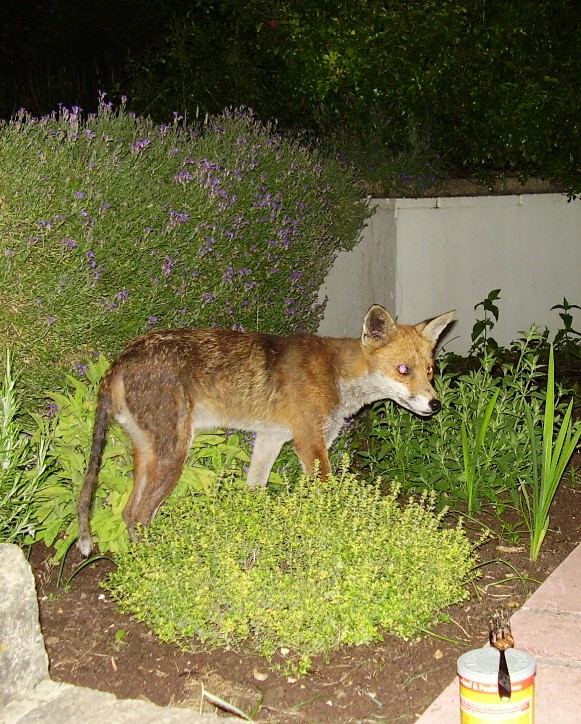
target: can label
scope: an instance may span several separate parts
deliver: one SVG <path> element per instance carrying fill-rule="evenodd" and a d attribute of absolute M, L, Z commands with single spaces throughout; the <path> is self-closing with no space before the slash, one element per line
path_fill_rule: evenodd
<path fill-rule="evenodd" d="M 499 696 L 497 684 L 481 682 L 459 675 L 461 720 L 461 724 L 480 724 L 484 722 L 509 722 L 513 724 L 533 724 L 534 718 L 534 675 L 522 680 L 512 681 L 512 693 L 509 701 L 503 701 Z"/>

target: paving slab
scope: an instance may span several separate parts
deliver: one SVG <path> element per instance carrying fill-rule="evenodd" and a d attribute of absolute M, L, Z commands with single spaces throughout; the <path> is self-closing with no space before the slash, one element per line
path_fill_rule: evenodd
<path fill-rule="evenodd" d="M 417 724 L 460 724 L 459 682 L 455 678 L 449 685 L 437 698 L 431 705 L 417 720 Z"/>
<path fill-rule="evenodd" d="M 558 613 L 523 609 L 514 614 L 511 620 L 511 628 L 518 648 L 525 650 L 538 658 L 545 658 L 551 660 L 561 660 L 565 663 L 579 662 L 581 658 L 581 615 L 564 612 Z"/>
<path fill-rule="evenodd" d="M 581 615 L 581 546 L 578 546 L 553 572 L 522 606 L 522 611 L 532 610 L 562 612 Z"/>

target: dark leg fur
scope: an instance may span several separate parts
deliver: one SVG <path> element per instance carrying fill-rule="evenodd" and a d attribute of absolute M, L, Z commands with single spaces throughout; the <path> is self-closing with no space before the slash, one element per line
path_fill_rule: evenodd
<path fill-rule="evenodd" d="M 307 430 L 307 434 L 302 431 L 295 431 L 294 442 L 294 448 L 296 453 L 300 460 L 307 475 L 312 475 L 314 471 L 314 466 L 315 460 L 319 461 L 318 473 L 321 480 L 325 480 L 331 472 L 327 449 L 324 439 L 312 431 Z"/>
<path fill-rule="evenodd" d="M 150 525 L 159 507 L 172 491 L 179 480 L 192 441 L 191 416 L 191 407 L 181 386 L 171 382 L 160 382 L 150 385 L 156 392 L 150 396 L 149 404 L 145 407 L 140 400 L 131 395 L 131 380 L 127 379 L 126 398 L 134 423 L 128 431 L 132 437 L 134 460 L 134 483 L 132 491 L 123 513 L 131 538 L 135 541 L 135 524 Z"/>
<path fill-rule="evenodd" d="M 103 452 L 105 445 L 107 432 L 111 418 L 112 399 L 109 387 L 104 383 L 101 387 L 98 398 L 89 464 L 83 487 L 80 496 L 77 510 L 78 514 L 79 534 L 77 545 L 83 556 L 88 556 L 92 549 L 89 520 L 92 507 L 94 494 L 97 486 L 99 471 L 101 465 Z"/>
<path fill-rule="evenodd" d="M 151 455 L 144 459 L 138 452 L 134 457 L 136 462 L 134 484 L 132 492 L 123 513 L 123 518 L 127 524 L 129 533 L 132 540 L 136 539 L 135 524 L 149 525 L 155 516 L 158 509 L 173 490 L 179 479 L 187 456 L 188 445 L 184 445 L 181 450 L 176 450 L 175 456 L 164 459 Z"/>

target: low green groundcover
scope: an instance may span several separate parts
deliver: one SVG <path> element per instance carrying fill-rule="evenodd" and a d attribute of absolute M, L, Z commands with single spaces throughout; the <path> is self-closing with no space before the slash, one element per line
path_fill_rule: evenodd
<path fill-rule="evenodd" d="M 436 516 L 428 496 L 399 505 L 397 487 L 384 496 L 379 484 L 369 485 L 344 470 L 324 483 L 306 477 L 273 493 L 249 488 L 235 472 L 225 476 L 208 496 L 194 494 L 166 503 L 151 528 L 141 530 L 140 541 L 118 557 L 118 567 L 105 584 L 122 608 L 148 624 L 164 641 L 176 643 L 185 649 L 203 645 L 256 651 L 270 659 L 282 649 L 286 654 L 287 670 L 307 672 L 313 654 L 326 654 L 344 644 L 361 644 L 380 639 L 385 631 L 404 637 L 414 636 L 437 620 L 439 609 L 467 598 L 466 582 L 473 576 L 474 562 L 473 547 L 459 525 L 453 529 L 442 529 L 442 514 Z"/>

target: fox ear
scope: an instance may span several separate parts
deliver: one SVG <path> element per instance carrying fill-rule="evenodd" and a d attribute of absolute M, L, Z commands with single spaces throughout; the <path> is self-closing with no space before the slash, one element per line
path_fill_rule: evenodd
<path fill-rule="evenodd" d="M 448 326 L 455 316 L 455 310 L 453 310 L 438 316 L 427 322 L 423 322 L 415 326 L 416 331 L 425 339 L 434 344 L 437 342 L 444 329 Z"/>
<path fill-rule="evenodd" d="M 386 342 L 394 331 L 396 326 L 394 320 L 385 308 L 379 305 L 372 305 L 368 311 L 364 320 L 361 340 L 363 344 Z"/>

